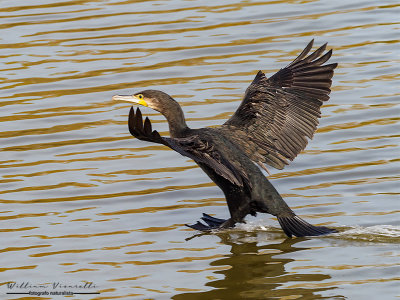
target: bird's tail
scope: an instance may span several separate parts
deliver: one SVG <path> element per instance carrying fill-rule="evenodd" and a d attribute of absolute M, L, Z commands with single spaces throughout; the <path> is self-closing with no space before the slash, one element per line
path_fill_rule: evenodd
<path fill-rule="evenodd" d="M 315 226 L 310 224 L 296 215 L 288 217 L 278 217 L 278 220 L 283 230 L 288 237 L 292 237 L 293 235 L 297 237 L 310 236 L 316 236 L 328 234 L 337 232 L 336 230 L 323 226 Z"/>

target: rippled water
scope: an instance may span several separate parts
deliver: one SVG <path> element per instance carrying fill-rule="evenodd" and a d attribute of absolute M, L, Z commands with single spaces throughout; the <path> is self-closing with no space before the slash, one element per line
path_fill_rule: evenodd
<path fill-rule="evenodd" d="M 65 286 L 62 290 L 101 293 L 73 295 L 69 299 L 392 299 L 400 296 L 399 150 L 400 88 L 400 3 L 391 1 L 44 1 L 3 0 L 0 7 L 1 26 L 0 177 L 0 299 L 59 299 L 64 297 L 5 294 L 12 292 L 51 291 L 51 284 L 57 282 Z M 228 213 L 222 193 L 193 162 L 164 147 L 137 140 L 129 135 L 127 127 L 128 104 L 111 102 L 112 94 L 132 93 L 149 87 L 162 90 L 174 96 L 182 105 L 190 126 L 195 128 L 223 123 L 237 107 L 245 90 L 259 68 L 271 75 L 296 56 L 313 37 L 318 46 L 327 41 L 334 52 L 332 61 L 340 63 L 334 78 L 331 101 L 324 106 L 319 130 L 305 152 L 283 171 L 273 170 L 271 181 L 299 215 L 316 224 L 327 224 L 341 232 L 327 237 L 286 239 L 276 221 L 270 215 L 260 215 L 234 230 L 198 236 L 183 224 L 195 222 L 204 212 L 227 218 Z M 167 135 L 167 125 L 164 118 L 152 110 L 142 109 L 157 130 Z M 93 282 L 95 288 L 77 288 L 73 285 Z M 21 286 L 10 288 L 9 282 L 15 282 Z"/>

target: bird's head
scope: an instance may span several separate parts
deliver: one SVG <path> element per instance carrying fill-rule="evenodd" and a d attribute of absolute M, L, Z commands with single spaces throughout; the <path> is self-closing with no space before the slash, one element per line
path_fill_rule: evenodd
<path fill-rule="evenodd" d="M 117 95 L 113 96 L 113 100 L 125 101 L 142 105 L 153 109 L 159 112 L 165 116 L 168 122 L 171 136 L 174 137 L 179 137 L 184 135 L 184 133 L 188 128 L 186 124 L 183 112 L 179 104 L 172 97 L 165 93 L 161 91 L 155 90 L 144 90 L 144 91 L 130 95 Z"/>
<path fill-rule="evenodd" d="M 131 95 L 117 95 L 113 96 L 112 100 L 125 101 L 130 102 L 142 105 L 153 109 L 162 113 L 163 113 L 168 106 L 172 102 L 177 102 L 167 94 L 161 91 L 155 90 L 145 90 L 138 93 Z"/>

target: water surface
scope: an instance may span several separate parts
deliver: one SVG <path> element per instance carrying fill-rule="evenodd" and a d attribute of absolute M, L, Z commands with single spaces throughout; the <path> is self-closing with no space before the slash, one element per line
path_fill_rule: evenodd
<path fill-rule="evenodd" d="M 0 146 L 0 287 L 1 299 L 53 299 L 53 296 L 11 295 L 5 293 L 37 291 L 41 288 L 8 288 L 7 283 L 49 284 L 57 282 L 70 286 L 92 281 L 97 288 L 82 290 L 101 294 L 71 295 L 68 299 L 376 299 L 395 299 L 400 296 L 399 152 L 400 86 L 400 4 L 395 1 L 46 1 L 14 1 L 1 1 Z M 318 45 L 328 42 L 334 53 L 331 62 L 338 62 L 330 101 L 323 107 L 320 128 L 304 152 L 282 171 L 272 169 L 271 181 L 298 214 L 315 224 L 323 224 L 338 229 L 341 233 L 325 237 L 286 239 L 276 220 L 268 215 L 259 215 L 233 230 L 198 236 L 183 224 L 197 221 L 203 212 L 229 217 L 223 194 L 192 161 L 166 148 L 131 138 L 127 128 L 129 104 L 111 102 L 111 95 L 137 92 L 147 88 L 160 89 L 174 96 L 182 105 L 189 125 L 194 128 L 222 124 L 236 109 L 246 88 L 260 69 L 271 75 L 291 61 L 313 37 Z M 151 119 L 156 130 L 167 136 L 168 124 L 158 112 L 143 108 L 143 113 Z"/>

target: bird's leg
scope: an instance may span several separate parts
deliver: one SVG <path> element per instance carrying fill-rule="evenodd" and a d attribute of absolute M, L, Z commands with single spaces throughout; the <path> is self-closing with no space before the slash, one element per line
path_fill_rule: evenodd
<path fill-rule="evenodd" d="M 224 229 L 230 228 L 234 227 L 237 222 L 234 219 L 230 218 L 226 220 L 225 221 L 225 222 L 220 225 L 219 228 Z M 245 223 L 244 221 L 240 221 L 241 223 Z"/>

